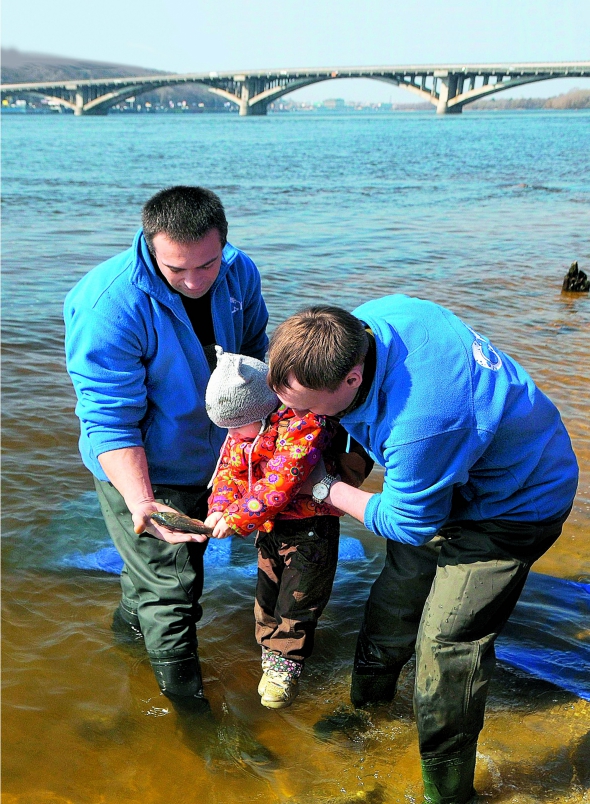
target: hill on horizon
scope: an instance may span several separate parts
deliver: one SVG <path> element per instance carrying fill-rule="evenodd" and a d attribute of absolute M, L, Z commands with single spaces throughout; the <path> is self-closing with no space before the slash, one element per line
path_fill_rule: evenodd
<path fill-rule="evenodd" d="M 1 48 L 2 74 L 2 83 L 11 83 L 73 79 L 77 78 L 81 80 L 86 79 L 165 74 L 163 70 L 149 69 L 143 67 L 80 59 L 57 55 L 22 52 L 14 48 Z"/>
<path fill-rule="evenodd" d="M 22 52 L 14 48 L 1 48 L 1 83 L 17 83 L 51 81 L 95 79 L 166 74 L 166 71 L 113 63 L 78 59 L 64 56 L 35 53 Z M 141 95 L 142 101 L 165 104 L 185 100 L 189 103 L 204 103 L 207 109 L 224 109 L 224 100 L 198 85 L 185 85 L 181 87 L 170 87 Z"/>

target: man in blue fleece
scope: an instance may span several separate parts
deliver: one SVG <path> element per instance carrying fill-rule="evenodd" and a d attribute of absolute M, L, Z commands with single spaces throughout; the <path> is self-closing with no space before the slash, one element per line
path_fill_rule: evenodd
<path fill-rule="evenodd" d="M 115 629 L 143 639 L 161 690 L 177 703 L 194 704 L 204 701 L 195 624 L 200 619 L 205 537 L 168 530 L 148 518 L 155 511 L 177 510 L 203 520 L 207 511 L 207 485 L 213 473 L 225 432 L 213 425 L 205 410 L 205 391 L 215 359 L 215 343 L 229 351 L 264 360 L 268 341 L 265 332 L 268 317 L 257 268 L 245 254 L 227 243 L 227 221 L 221 201 L 213 192 L 199 187 L 177 186 L 159 192 L 143 206 L 142 225 L 131 248 L 91 270 L 68 294 L 65 305 L 67 367 L 79 399 L 76 410 L 81 426 L 80 449 L 84 464 L 92 472 L 107 527 L 125 565 L 121 578 L 122 598 L 113 623 Z"/>
<path fill-rule="evenodd" d="M 516 362 L 444 308 L 427 301 L 396 295 L 365 303 L 351 314 L 339 307 L 317 306 L 295 315 L 278 327 L 271 338 L 269 384 L 293 410 L 340 417 L 343 427 L 385 468 L 383 491 L 374 495 L 347 485 L 337 477 L 319 477 L 313 488 L 314 499 L 330 502 L 388 540 L 384 570 L 371 588 L 357 644 L 350 697 L 355 707 L 393 699 L 401 667 L 416 653 L 416 677 L 414 698 L 426 802 L 433 804 L 464 804 L 475 796 L 473 785 L 477 739 L 483 724 L 486 694 L 494 663 L 494 642 L 516 604 L 532 564 L 555 542 L 571 509 L 577 485 L 577 462 L 559 412 Z"/>

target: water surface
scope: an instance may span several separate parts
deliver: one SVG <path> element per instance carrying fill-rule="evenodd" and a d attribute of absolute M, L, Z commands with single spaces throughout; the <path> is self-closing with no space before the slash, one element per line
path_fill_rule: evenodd
<path fill-rule="evenodd" d="M 91 267 L 128 246 L 139 224 L 140 207 L 157 189 L 177 183 L 204 184 L 221 194 L 230 220 L 230 241 L 247 251 L 259 265 L 273 326 L 304 304 L 327 300 L 351 309 L 364 300 L 399 291 L 442 303 L 519 360 L 560 408 L 582 467 L 579 495 L 561 539 L 534 569 L 570 580 L 590 580 L 589 298 L 560 292 L 562 277 L 574 258 L 590 274 L 590 112 L 478 113 L 453 118 L 427 114 L 279 115 L 241 120 L 233 116 L 112 116 L 100 118 L 14 116 L 3 119 L 3 606 L 4 610 L 3 803 L 116 804 L 251 802 L 418 801 L 421 791 L 416 734 L 411 705 L 413 670 L 409 666 L 397 701 L 321 741 L 312 728 L 321 716 L 348 712 L 348 684 L 356 634 L 370 585 L 381 566 L 384 543 L 347 518 L 342 532 L 362 540 L 367 560 L 342 564 L 296 704 L 278 713 L 261 708 L 256 691 L 259 669 L 252 614 L 254 578 L 243 570 L 255 557 L 251 544 L 235 546 L 231 571 L 208 572 L 200 641 L 206 687 L 223 736 L 243 727 L 277 754 L 277 768 L 261 768 L 239 761 L 229 744 L 226 762 L 215 767 L 186 747 L 175 716 L 159 693 L 146 658 L 113 646 L 109 623 L 118 598 L 118 581 L 111 576 L 59 568 L 59 559 L 77 549 L 87 553 L 107 543 L 87 474 L 78 457 L 74 394 L 64 369 L 61 308 L 66 291 Z M 476 783 L 485 801 L 517 804 L 586 802 L 590 781 L 590 705 L 573 695 L 500 666 L 494 682 L 479 747 Z"/>

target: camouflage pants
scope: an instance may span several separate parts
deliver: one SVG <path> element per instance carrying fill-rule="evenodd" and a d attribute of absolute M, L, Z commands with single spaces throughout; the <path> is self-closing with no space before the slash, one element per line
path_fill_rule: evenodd
<path fill-rule="evenodd" d="M 127 622 L 138 625 L 141 629 L 150 659 L 165 659 L 188 656 L 196 650 L 197 641 L 195 624 L 203 616 L 199 601 L 203 587 L 203 556 L 207 543 L 170 544 L 145 533 L 139 535 L 134 532 L 131 515 L 122 497 L 112 484 L 95 479 L 95 485 L 108 531 L 124 563 L 121 579 L 122 596 L 120 613 Z M 153 491 L 157 501 L 175 508 L 188 516 L 203 519 L 207 512 L 207 489 L 200 487 L 171 487 L 154 484 Z"/>
<path fill-rule="evenodd" d="M 371 588 L 357 645 L 355 672 L 377 678 L 386 672 L 394 679 L 415 651 L 416 667 L 414 707 L 418 729 L 420 751 L 423 758 L 452 754 L 474 744 L 483 725 L 486 696 L 495 661 L 494 642 L 516 605 L 532 563 L 548 549 L 561 533 L 564 517 L 554 522 L 533 524 L 497 521 L 455 523 L 445 527 L 431 542 L 419 547 L 388 541 L 384 569 Z"/>
<path fill-rule="evenodd" d="M 339 537 L 339 517 L 323 516 L 299 520 L 280 520 L 275 522 L 275 529 L 270 533 L 259 532 L 256 541 L 258 552 L 258 575 L 255 603 L 256 639 L 261 646 L 290 659 L 302 661 L 312 654 L 316 624 L 330 597 L 337 565 Z"/>

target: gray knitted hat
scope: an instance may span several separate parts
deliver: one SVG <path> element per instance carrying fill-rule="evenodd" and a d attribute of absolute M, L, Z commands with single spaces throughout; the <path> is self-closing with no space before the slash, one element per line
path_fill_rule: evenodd
<path fill-rule="evenodd" d="M 244 426 L 266 418 L 279 405 L 279 399 L 267 384 L 268 366 L 263 362 L 247 356 L 224 352 L 221 346 L 216 346 L 217 365 L 211 376 L 206 389 L 205 399 L 207 414 L 216 425 L 223 428 L 231 428 Z"/>

